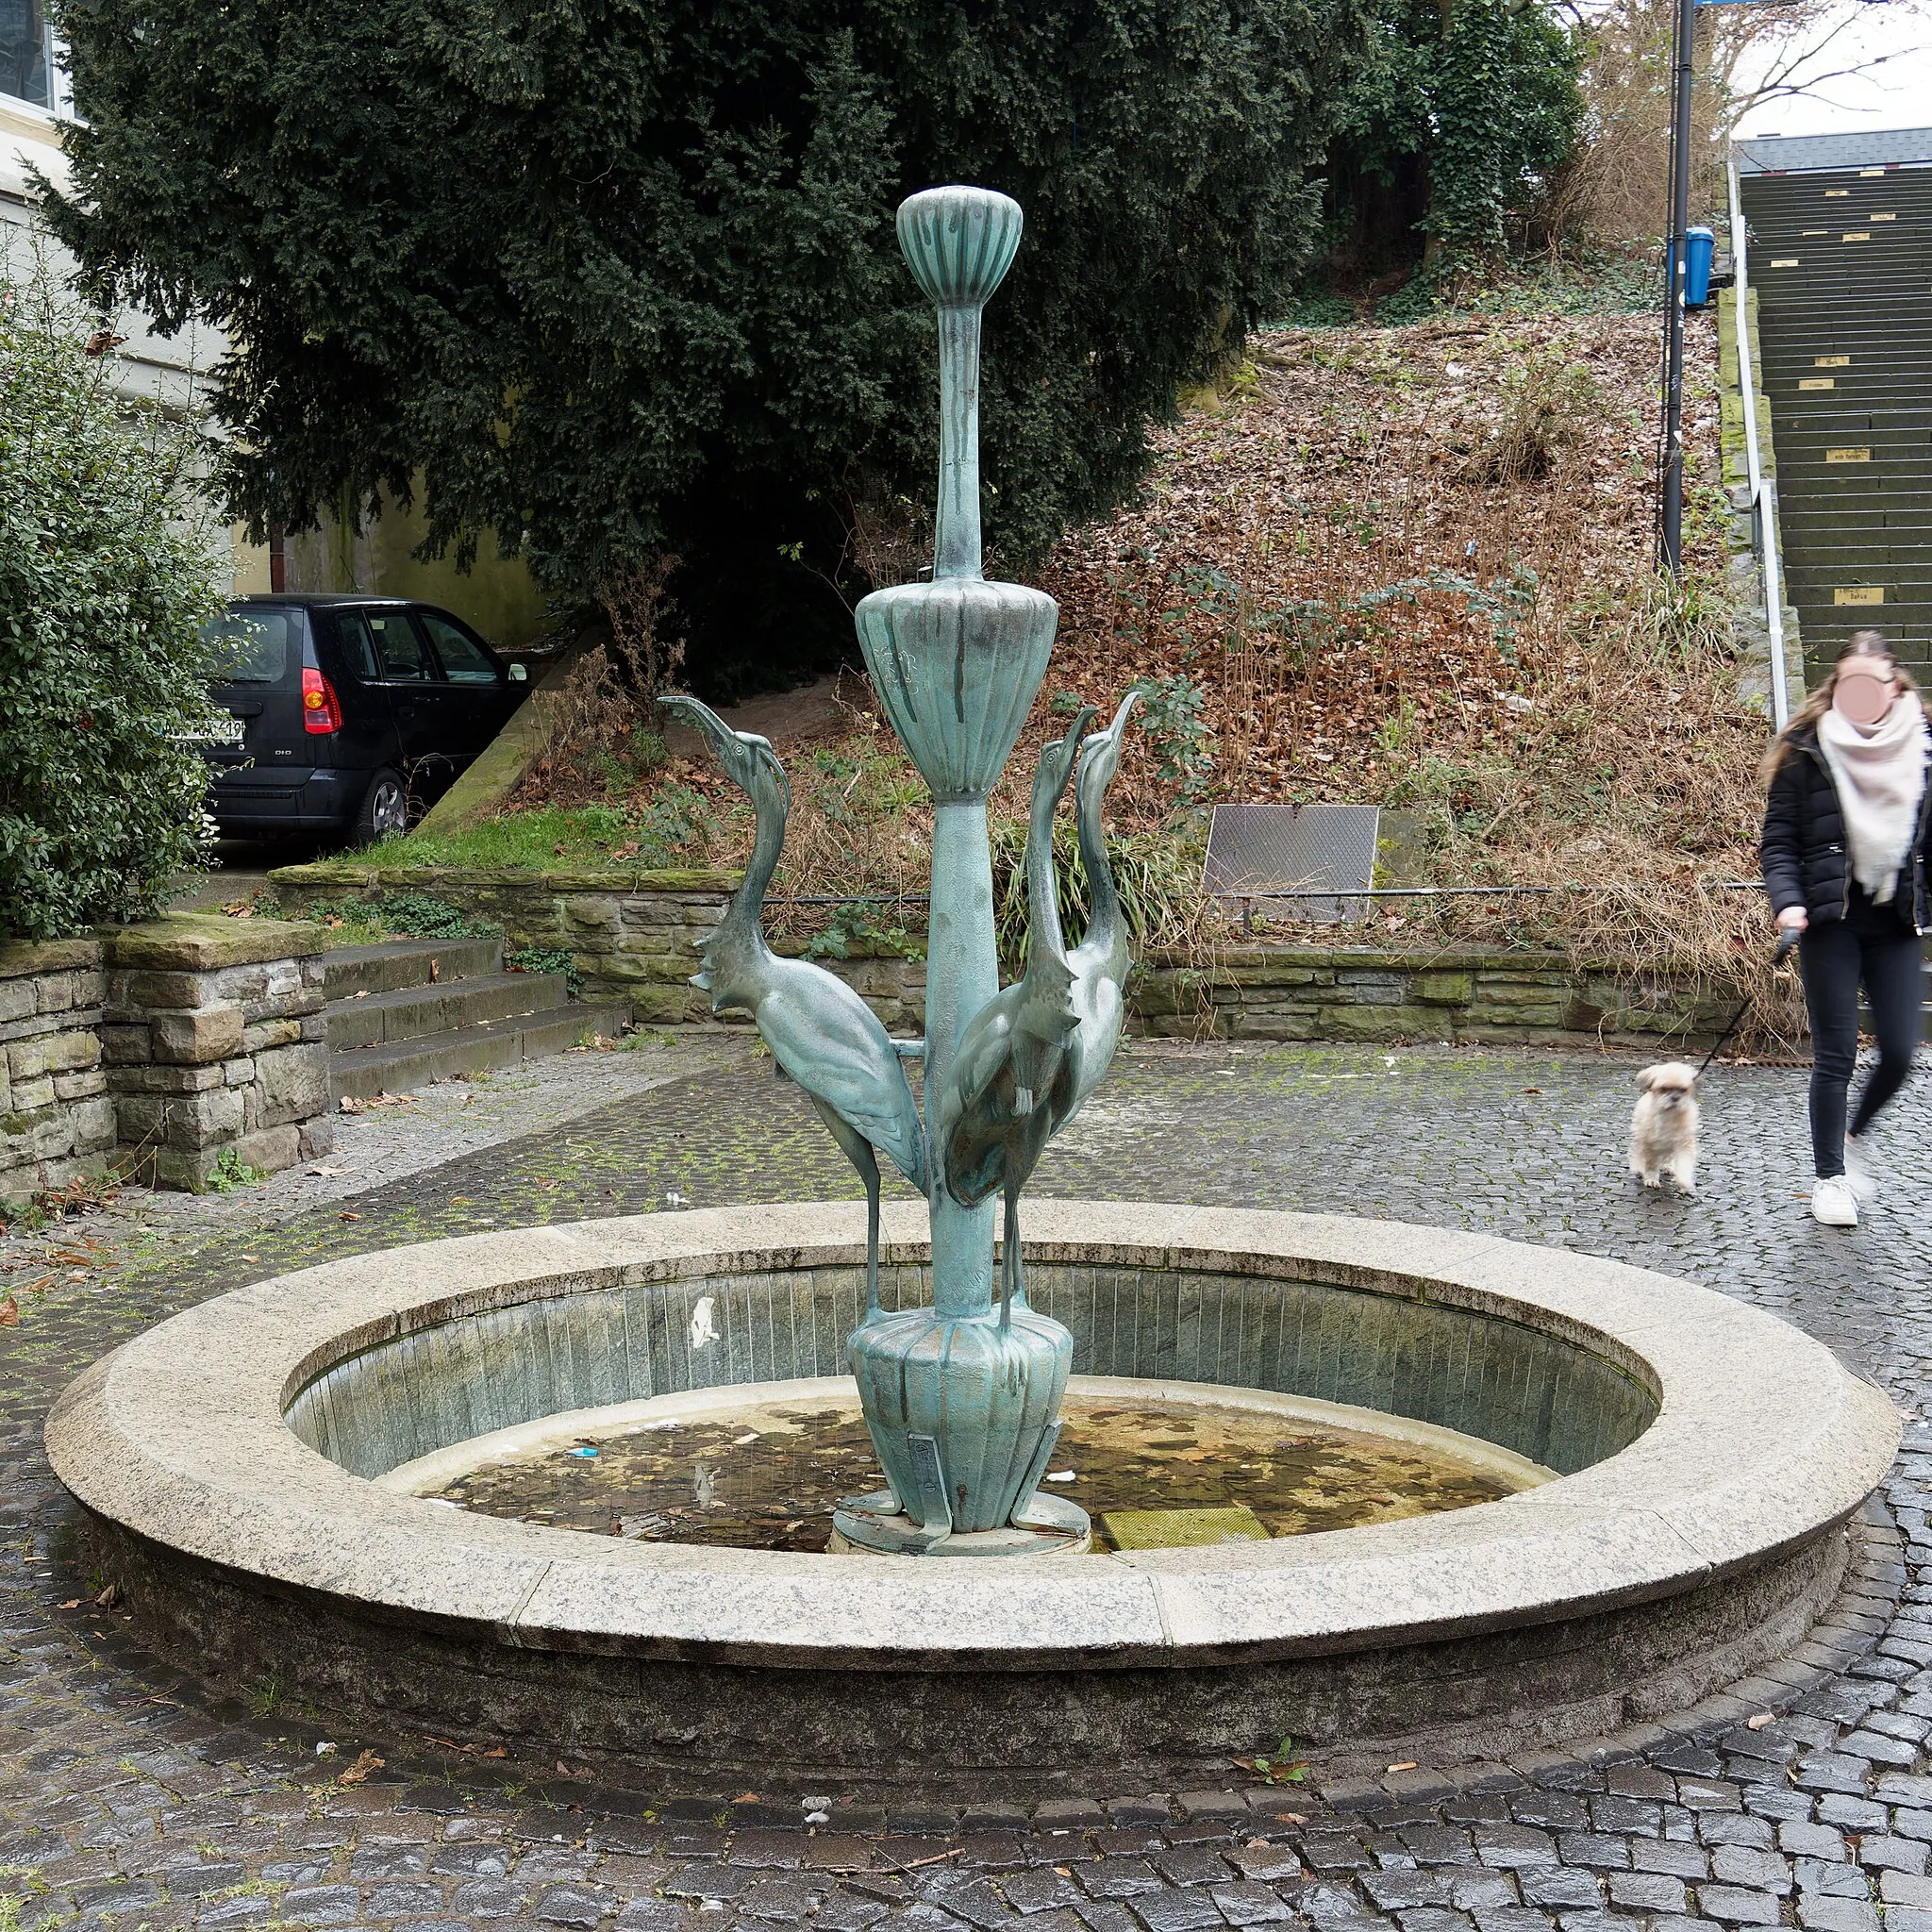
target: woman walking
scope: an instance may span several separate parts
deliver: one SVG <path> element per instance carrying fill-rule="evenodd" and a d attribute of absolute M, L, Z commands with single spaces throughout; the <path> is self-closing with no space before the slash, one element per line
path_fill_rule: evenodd
<path fill-rule="evenodd" d="M 1824 1225 L 1853 1228 L 1877 1191 L 1860 1157 L 1861 1138 L 1907 1077 L 1922 1030 L 1923 934 L 1932 927 L 1932 886 L 1926 863 L 1932 795 L 1926 779 L 1932 741 L 1925 706 L 1880 632 L 1855 632 L 1825 684 L 1813 693 L 1766 755 L 1768 802 L 1760 847 L 1763 875 L 1778 926 L 1800 933 L 1800 960 L 1814 1052 L 1808 1108 L 1816 1173 L 1811 1212 Z M 1847 1133 L 1847 1093 L 1856 1063 L 1861 981 L 1872 1011 L 1880 1058 L 1860 1092 Z"/>

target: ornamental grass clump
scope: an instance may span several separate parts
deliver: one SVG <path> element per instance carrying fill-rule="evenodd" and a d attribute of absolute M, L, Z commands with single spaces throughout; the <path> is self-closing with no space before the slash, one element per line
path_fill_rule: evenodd
<path fill-rule="evenodd" d="M 222 608 L 223 569 L 208 508 L 195 484 L 197 439 L 151 402 L 116 392 L 112 329 L 63 298 L 43 261 L 0 263 L 0 935 L 43 940 L 153 912 L 171 876 L 200 862 L 208 768 L 192 741 L 208 731 L 211 708 L 200 673 L 202 624 Z"/>

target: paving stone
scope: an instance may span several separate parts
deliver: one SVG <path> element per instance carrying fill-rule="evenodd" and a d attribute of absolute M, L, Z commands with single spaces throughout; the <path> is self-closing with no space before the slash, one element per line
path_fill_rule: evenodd
<path fill-rule="evenodd" d="M 362 1916 L 371 1919 L 397 1919 L 425 1917 L 436 1914 L 443 1904 L 442 1889 L 437 1885 L 420 1881 L 385 1881 L 368 1888 L 363 1891 Z"/>
<path fill-rule="evenodd" d="M 1124 1907 L 1113 1902 L 1087 1900 L 1075 1907 L 1075 1915 L 1089 1932 L 1141 1932 L 1141 1927 Z M 1028 1926 L 1028 1932 L 1040 1922 L 1035 1921 Z"/>
<path fill-rule="evenodd" d="M 1714 1884 L 1699 1887 L 1698 1903 L 1702 1915 L 1729 1924 L 1748 1925 L 1775 1925 L 1781 1922 L 1777 1897 L 1770 1893 Z"/>
<path fill-rule="evenodd" d="M 1299 1878 L 1302 1874 L 1299 1852 L 1291 1844 L 1234 1845 L 1221 1855 L 1243 1878 L 1262 1882 L 1274 1882 Z"/>
<path fill-rule="evenodd" d="M 1885 1807 L 1865 1797 L 1833 1793 L 1817 1800 L 1817 1815 L 1820 1822 L 1860 1833 L 1885 1830 L 1889 1817 Z"/>
<path fill-rule="evenodd" d="M 1698 1846 L 1669 1840 L 1634 1837 L 1628 1841 L 1632 1870 L 1668 1874 L 1686 1879 L 1701 1879 L 1707 1875 L 1710 1862 L 1705 1851 Z"/>
<path fill-rule="evenodd" d="M 1174 1887 L 1154 1893 L 1142 1894 L 1129 1901 L 1126 1907 L 1149 1932 L 1203 1932 L 1203 1928 L 1220 1926 L 1224 1923 L 1210 1892 L 1201 1889 Z"/>
<path fill-rule="evenodd" d="M 1361 1885 L 1371 1903 L 1385 1911 L 1397 1911 L 1407 1908 L 1447 1906 L 1450 1901 L 1450 1882 L 1447 1874 L 1437 1871 L 1411 1870 L 1369 1872 L 1362 1874 Z"/>
<path fill-rule="evenodd" d="M 974 1927 L 988 1928 L 1020 1924 L 1013 1909 L 985 1878 L 974 1878 L 955 1886 L 936 1901 L 949 1914 Z M 804 1918 L 816 1901 L 813 1894 L 800 1887 L 797 1910 L 778 1917 L 777 1923 L 795 1923 Z M 755 1918 L 772 1918 L 775 1915 L 746 1910 L 750 1895 L 738 1902 L 737 1912 Z"/>
<path fill-rule="evenodd" d="M 1862 1840 L 1858 1848 L 1858 1863 L 1869 1871 L 1890 1869 L 1907 1873 L 1923 1874 L 1926 1871 L 1928 1847 L 1924 1841 L 1894 1837 L 1871 1836 Z"/>
<path fill-rule="evenodd" d="M 478 1878 L 458 1886 L 450 1899 L 451 1907 L 465 1919 L 497 1919 L 516 1916 L 527 1909 L 531 1894 L 526 1888 L 499 1879 Z"/>
<path fill-rule="evenodd" d="M 1880 1921 L 1875 1907 L 1865 1902 L 1813 1895 L 1801 1897 L 1797 1908 L 1798 1923 L 1808 1932 L 1880 1932 Z"/>
<path fill-rule="evenodd" d="M 1521 1825 L 1484 1824 L 1474 1827 L 1474 1838 L 1478 1856 L 1485 1865 L 1501 1869 L 1522 1870 L 1541 1866 L 1551 1866 L 1558 1862 L 1556 1842 L 1547 1832 Z"/>
<path fill-rule="evenodd" d="M 258 1924 L 266 1921 L 275 1911 L 275 1901 L 266 1894 L 246 1894 L 203 1901 L 193 1914 L 196 1926 L 222 1928 Z"/>
<path fill-rule="evenodd" d="M 1450 1868 L 1447 1872 L 1450 1906 L 1459 1910 L 1474 1912 L 1492 1910 L 1519 1903 L 1522 1896 L 1516 1874 Z"/>
<path fill-rule="evenodd" d="M 1562 1867 L 1538 1869 L 1523 1873 L 1520 1877 L 1523 1899 L 1526 1904 L 1548 1908 L 1569 1907 L 1580 1909 L 1593 1908 L 1601 1904 L 1603 1893 L 1596 1876 L 1587 1870 Z"/>
<path fill-rule="evenodd" d="M 358 1891 L 351 1886 L 297 1888 L 282 1894 L 279 1903 L 280 1916 L 287 1920 L 313 1925 L 333 1925 L 352 1923 L 360 1916 L 361 1902 Z"/>
<path fill-rule="evenodd" d="M 1210 1888 L 1209 1894 L 1224 1919 L 1231 1925 L 1269 1924 L 1287 1922 L 1294 1916 L 1277 1893 L 1260 1883 L 1237 1882 Z"/>
<path fill-rule="evenodd" d="M 1682 1880 L 1664 1874 L 1631 1872 L 1617 1872 L 1608 1874 L 1607 1882 L 1608 1896 L 1613 1905 L 1644 1913 L 1681 1913 L 1687 1908 L 1688 1899 Z"/>
<path fill-rule="evenodd" d="M 1579 1833 L 1562 1834 L 1557 1840 L 1562 1862 L 1571 1865 L 1587 1865 L 1603 1869 L 1626 1869 L 1630 1862 L 1630 1840 L 1609 1833 Z"/>
<path fill-rule="evenodd" d="M 813 1924 L 826 1932 L 864 1932 L 888 1916 L 889 1907 L 879 1901 L 846 1890 L 834 1894 L 815 1916 Z M 620 1932 L 676 1932 L 677 1926 L 690 1926 L 689 1915 L 680 1913 L 679 1920 L 666 1924 L 653 1923 L 631 1927 L 620 1921 Z M 640 1909 L 635 1903 L 629 1911 Z"/>
<path fill-rule="evenodd" d="M 825 1890 L 794 1875 L 761 1878 L 738 1894 L 732 1902 L 732 1916 L 763 1924 L 785 1924 L 800 1923 L 817 1907 Z M 964 1919 L 972 1916 L 958 1906 L 955 1893 L 949 1893 L 944 1902 L 946 1909 Z M 973 1891 L 985 1881 L 976 1881 L 957 1889 L 961 1892 Z M 1002 1909 L 995 1924 L 1010 1916 Z"/>
<path fill-rule="evenodd" d="M 1179 1846 L 1165 1852 L 1155 1862 L 1169 1880 L 1179 1885 L 1225 1883 L 1231 1875 L 1227 1863 L 1220 1852 L 1198 1846 Z"/>
<path fill-rule="evenodd" d="M 1028 1916 L 1057 1908 L 1070 1908 L 1081 1901 L 1082 1893 L 1070 1879 L 1050 1869 L 1033 1868 L 1002 1875 L 1000 1887 L 1009 1904 L 1024 1915 Z M 1226 1868 L 1216 1861 L 1220 1875 L 1226 1875 Z"/>
<path fill-rule="evenodd" d="M 1107 1858 L 1073 1868 L 1077 1884 L 1092 1898 L 1117 1901 L 1160 1889 L 1164 1881 L 1143 1858 Z M 1272 1849 L 1258 1856 L 1276 1871 L 1284 1864 L 1284 1855 Z M 1285 1863 L 1291 1870 L 1299 1868 L 1291 1853 L 1285 1856 Z"/>
<path fill-rule="evenodd" d="M 1790 1874 L 1784 1858 L 1774 1853 L 1735 1846 L 1724 1846 L 1713 1852 L 1710 1860 L 1711 1874 L 1717 1881 L 1764 1890 L 1782 1895 L 1791 1889 Z"/>
<path fill-rule="evenodd" d="M 1698 1836 L 1705 1845 L 1733 1844 L 1766 1850 L 1774 1848 L 1776 1839 L 1775 1828 L 1770 1821 L 1751 1813 L 1705 1813 L 1698 1820 Z"/>
<path fill-rule="evenodd" d="M 1441 1907 L 1414 1907 L 1398 1912 L 1395 1922 L 1403 1932 L 1474 1932 L 1474 1922 L 1467 1913 Z"/>

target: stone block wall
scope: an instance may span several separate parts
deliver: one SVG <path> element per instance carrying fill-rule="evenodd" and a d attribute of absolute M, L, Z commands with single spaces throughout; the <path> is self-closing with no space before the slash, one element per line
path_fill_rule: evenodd
<path fill-rule="evenodd" d="M 1684 1047 L 1707 1044 L 1730 1015 L 1723 998 L 1699 1000 L 1664 982 L 1636 980 L 1608 964 L 1580 967 L 1559 953 L 1461 948 L 1432 954 L 1348 946 L 1253 945 L 1223 949 L 1208 966 L 1158 957 L 1138 967 L 1128 986 L 1131 1028 L 1151 1035 L 1309 1041 L 1524 1041 Z M 286 910 L 404 890 L 428 893 L 501 924 L 507 945 L 549 947 L 572 954 L 588 999 L 629 1001 L 636 1020 L 648 1024 L 699 1024 L 709 1018 L 708 997 L 690 985 L 702 940 L 721 915 L 736 876 L 727 873 L 543 873 L 434 867 L 378 869 L 340 861 L 286 869 L 272 875 Z M 859 991 L 892 1034 L 917 1034 L 924 1024 L 924 963 L 876 955 L 823 961 Z"/>
<path fill-rule="evenodd" d="M 0 1038 L 6 1064 L 0 1090 L 0 1198 L 17 1200 L 82 1174 L 115 1170 L 153 1184 L 200 1190 L 225 1157 L 272 1172 L 327 1151 L 333 1141 L 319 930 L 313 926 L 181 915 L 76 941 L 0 948 Z"/>
<path fill-rule="evenodd" d="M 23 1198 L 40 1189 L 62 1184 L 78 1174 L 99 1174 L 108 1164 L 118 1138 L 115 1103 L 108 1093 L 100 1037 L 105 991 L 102 946 L 92 940 L 0 944 L 0 1201 Z"/>
<path fill-rule="evenodd" d="M 1579 966 L 1559 952 L 1457 948 L 1426 954 L 1374 948 L 1274 945 L 1225 950 L 1206 969 L 1173 959 L 1149 961 L 1129 983 L 1129 1004 L 1139 1030 L 1154 1035 L 1313 1041 L 1402 1041 L 1611 1045 L 1674 1050 L 1708 1043 L 1729 1020 L 1735 1000 L 1692 994 L 1663 981 L 1635 977 L 1609 965 Z"/>

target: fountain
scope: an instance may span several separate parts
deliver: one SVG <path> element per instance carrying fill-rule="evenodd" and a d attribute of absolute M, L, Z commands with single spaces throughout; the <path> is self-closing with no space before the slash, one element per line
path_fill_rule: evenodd
<path fill-rule="evenodd" d="M 783 844 L 788 786 L 771 746 L 677 699 L 758 809 L 756 848 L 700 975 L 719 1009 L 748 1012 L 864 1182 L 864 1227 L 846 1202 L 701 1209 L 491 1233 L 384 1251 L 253 1284 L 174 1316 L 97 1362 L 64 1392 L 46 1424 L 52 1466 L 81 1503 L 84 1535 L 158 1648 L 227 1688 L 273 1679 L 319 1707 L 398 1732 L 594 1761 L 605 1782 L 708 1793 L 755 1789 L 946 1796 L 1200 1790 L 1287 1734 L 1340 1764 L 1452 1763 L 1654 1721 L 1695 1728 L 1694 1701 L 1801 1645 L 1863 1558 L 1858 1509 L 1891 1464 L 1899 1423 L 1887 1399 L 1793 1327 L 1708 1290 L 1616 1263 L 1439 1228 L 1135 1200 L 1018 1203 L 1041 1151 L 1103 1077 L 1119 1037 L 1126 952 L 1100 823 L 1129 709 L 1095 732 L 1086 708 L 1038 757 L 1026 857 L 1034 932 L 1022 978 L 998 988 L 985 805 L 1043 676 L 1057 613 L 1042 592 L 980 576 L 975 407 L 979 314 L 1019 245 L 1020 209 L 1003 195 L 948 187 L 901 208 L 901 247 L 941 318 L 942 444 L 935 577 L 867 597 L 857 623 L 881 702 L 936 798 L 926 1038 L 895 1041 L 841 981 L 765 947 L 758 913 Z M 1070 785 L 1094 908 L 1071 950 L 1056 924 L 1050 828 Z M 926 1198 L 882 1202 L 880 1155 Z M 695 1452 L 664 1489 L 676 1430 Z M 924 1059 L 923 1110 L 904 1069 Z M 578 1478 L 608 1457 L 610 1490 Z"/>
<path fill-rule="evenodd" d="M 1022 237 L 1022 209 L 1007 195 L 954 186 L 911 196 L 897 213 L 901 251 L 939 317 L 941 444 L 933 579 L 874 591 L 857 608 L 857 631 L 882 707 L 935 798 L 924 1041 L 893 1043 L 853 991 L 828 971 L 772 955 L 758 935 L 762 897 L 782 846 L 788 791 L 768 741 L 735 731 L 689 696 L 663 700 L 707 736 L 758 808 L 758 849 L 698 976 L 719 1012 L 750 1012 L 781 1070 L 806 1090 L 868 1186 L 870 1286 L 865 1322 L 850 1338 L 849 1356 L 887 1490 L 847 1501 L 836 1515 L 837 1547 L 894 1554 L 1009 1556 L 1087 1549 L 1089 1521 L 1072 1501 L 1040 1492 L 1074 1356 L 1069 1330 L 1025 1304 L 1017 1202 L 1041 1153 L 1104 1075 L 1121 1032 L 1126 956 L 1098 820 L 1132 698 L 1107 730 L 1082 741 L 1091 707 L 1039 758 L 1026 853 L 1032 936 L 1024 977 L 999 989 L 987 803 L 1030 710 L 1050 658 L 1058 608 L 1043 591 L 982 576 L 977 401 L 981 311 L 1009 268 Z M 877 1149 L 929 1195 L 934 1305 L 887 1315 L 876 1303 Z M 1099 890 L 1094 932 L 1070 960 L 1059 928 L 1051 832 L 1057 805 L 1078 764 L 1082 838 Z M 1004 1271 L 995 1311 L 992 1197 L 1004 1194 Z M 902 1065 L 915 1057 L 925 1064 L 923 1124 Z"/>

